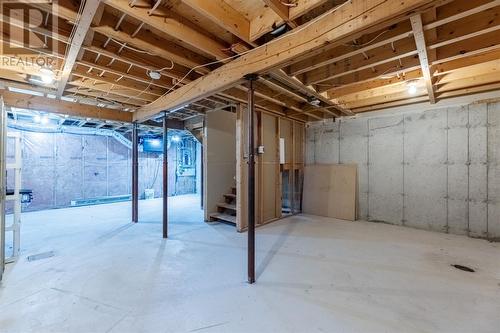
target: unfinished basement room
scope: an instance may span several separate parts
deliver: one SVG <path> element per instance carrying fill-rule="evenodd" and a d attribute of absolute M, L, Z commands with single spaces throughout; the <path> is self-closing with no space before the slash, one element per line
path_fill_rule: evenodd
<path fill-rule="evenodd" d="M 311 332 L 356 333 L 500 333 L 500 0 L 0 0 L 0 333 L 151 333 L 204 332 L 251 333 Z"/>

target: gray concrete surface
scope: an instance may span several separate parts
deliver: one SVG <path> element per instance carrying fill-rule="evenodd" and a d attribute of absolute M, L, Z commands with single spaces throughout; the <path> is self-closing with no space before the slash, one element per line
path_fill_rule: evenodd
<path fill-rule="evenodd" d="M 1 333 L 56 332 L 88 333 L 111 332 L 231 332 L 486 332 L 497 333 L 500 325 L 500 244 L 459 236 L 382 224 L 343 221 L 309 216 L 294 216 L 257 229 L 257 283 L 251 286 L 246 283 L 246 234 L 238 234 L 233 227 L 221 224 L 205 224 L 195 196 L 170 197 L 171 217 L 170 240 L 161 240 L 160 200 L 140 201 L 141 223 L 134 225 L 129 223 L 130 208 L 128 203 L 24 213 L 23 236 L 23 259 L 8 268 L 5 280 L 0 287 L 0 329 Z M 54 257 L 28 262 L 26 256 L 54 250 Z M 476 273 L 464 272 L 449 266 L 456 263 L 471 266 Z"/>
<path fill-rule="evenodd" d="M 376 115 L 354 119 L 341 119 L 334 123 L 314 123 L 308 126 L 306 148 L 307 163 L 357 163 L 359 172 L 359 205 L 358 214 L 360 219 L 409 226 L 417 228 L 491 239 L 500 241 L 500 103 L 489 103 L 430 110 L 418 110 L 392 115 Z"/>

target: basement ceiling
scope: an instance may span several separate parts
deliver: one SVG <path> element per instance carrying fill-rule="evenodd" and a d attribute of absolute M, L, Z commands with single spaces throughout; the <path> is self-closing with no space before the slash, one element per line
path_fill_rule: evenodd
<path fill-rule="evenodd" d="M 56 3 L 24 4 L 28 8 L 35 7 L 43 13 L 43 24 L 35 28 L 20 24 L 24 17 L 4 10 L 3 21 L 28 30 L 46 46 L 44 51 L 37 50 L 39 56 L 49 54 L 57 60 L 50 68 L 54 73 L 54 83 L 45 84 L 39 80 L 40 67 L 3 60 L 0 67 L 0 77 L 3 86 L 36 91 L 43 95 L 62 96 L 75 102 L 89 104 L 119 112 L 137 112 L 186 85 L 194 85 L 200 79 L 267 44 L 271 47 L 284 35 L 299 34 L 323 16 L 349 10 L 364 1 L 290 0 L 160 0 L 156 1 L 134 0 L 73 1 L 60 0 Z M 444 98 L 500 89 L 500 39 L 500 0 L 456 0 L 452 1 L 426 1 L 425 10 L 389 20 L 381 20 L 362 32 L 302 54 L 282 64 L 262 71 L 256 85 L 257 108 L 302 121 L 319 120 L 395 106 L 428 101 L 432 103 Z M 185 104 L 164 110 L 171 119 L 186 120 L 214 109 L 223 109 L 247 100 L 247 88 L 242 80 Z M 3 33 L 3 45 L 16 40 L 19 52 L 14 55 L 3 54 L 2 58 L 15 58 L 33 51 L 20 40 L 15 28 Z M 23 95 L 11 95 L 9 101 L 23 99 Z M 374 10 L 369 15 L 384 15 Z"/>

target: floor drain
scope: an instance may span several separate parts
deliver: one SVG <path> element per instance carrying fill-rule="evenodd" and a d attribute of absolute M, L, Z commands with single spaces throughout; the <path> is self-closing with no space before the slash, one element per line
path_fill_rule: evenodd
<path fill-rule="evenodd" d="M 457 264 L 453 264 L 452 266 L 460 270 L 468 272 L 475 272 L 475 270 L 469 267 Z"/>

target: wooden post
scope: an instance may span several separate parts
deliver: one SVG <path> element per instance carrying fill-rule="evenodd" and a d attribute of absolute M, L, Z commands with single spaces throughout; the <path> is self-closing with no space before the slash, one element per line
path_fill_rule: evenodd
<path fill-rule="evenodd" d="M 257 79 L 257 75 L 252 74 L 245 77 L 248 81 L 248 111 L 247 109 L 248 121 L 247 123 L 248 127 L 247 135 L 248 141 L 248 194 L 247 198 L 248 206 L 248 282 L 252 285 L 255 281 L 255 153 L 254 122 L 254 81 Z"/>
<path fill-rule="evenodd" d="M 133 125 L 132 140 L 132 222 L 137 223 L 138 221 L 138 201 L 139 197 L 138 182 L 138 171 L 139 167 L 138 162 L 138 157 L 139 153 L 138 148 L 138 125 L 135 121 Z"/>
<path fill-rule="evenodd" d="M 163 225 L 163 238 L 168 238 L 168 121 L 166 112 L 163 121 L 163 182 L 162 186 L 163 192 L 163 219 L 162 217 Z"/>

